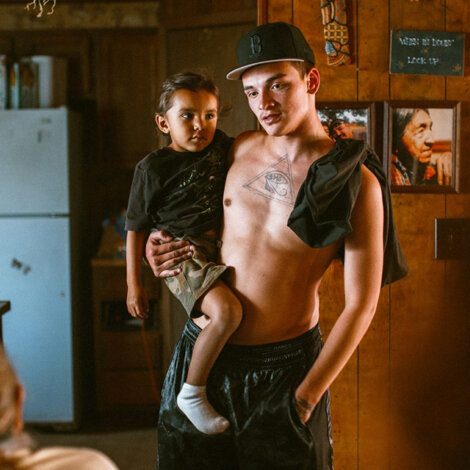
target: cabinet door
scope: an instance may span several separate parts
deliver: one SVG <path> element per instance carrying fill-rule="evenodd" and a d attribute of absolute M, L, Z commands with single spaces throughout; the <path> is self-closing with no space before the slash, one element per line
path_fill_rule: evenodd
<path fill-rule="evenodd" d="M 157 83 L 157 33 L 140 33 L 107 34 L 99 38 L 97 69 L 97 97 L 99 117 L 100 147 L 99 152 L 101 162 L 124 168 L 131 168 L 148 153 L 155 148 L 157 140 L 154 119 L 154 114 Z"/>
<path fill-rule="evenodd" d="M 53 33 L 49 32 L 19 34 L 15 39 L 15 52 L 18 57 L 29 55 L 50 55 L 67 59 L 67 65 L 68 95 L 72 97 L 82 98 L 87 96 L 92 92 L 91 71 L 91 45 L 90 38 L 84 34 L 74 34 L 66 32 L 62 33 Z"/>

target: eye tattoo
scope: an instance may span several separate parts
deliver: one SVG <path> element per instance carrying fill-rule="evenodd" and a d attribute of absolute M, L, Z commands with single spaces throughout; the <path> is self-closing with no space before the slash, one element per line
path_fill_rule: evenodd
<path fill-rule="evenodd" d="M 292 176 L 291 173 L 291 165 L 287 155 L 285 155 L 272 165 L 267 168 L 243 185 L 244 188 L 256 194 L 268 199 L 293 207 L 294 202 Z"/>
<path fill-rule="evenodd" d="M 287 176 L 281 172 L 273 171 L 264 175 L 266 183 L 265 185 L 265 189 L 282 197 L 286 197 L 288 195 L 290 188 L 290 182 Z"/>

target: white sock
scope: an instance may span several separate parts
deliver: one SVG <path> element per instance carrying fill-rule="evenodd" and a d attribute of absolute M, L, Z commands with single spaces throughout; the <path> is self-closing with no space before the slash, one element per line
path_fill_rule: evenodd
<path fill-rule="evenodd" d="M 208 434 L 214 434 L 221 433 L 227 429 L 229 425 L 229 421 L 216 412 L 207 399 L 205 386 L 197 386 L 186 383 L 184 383 L 180 392 L 177 397 L 177 403 L 179 408 L 199 431 Z"/>

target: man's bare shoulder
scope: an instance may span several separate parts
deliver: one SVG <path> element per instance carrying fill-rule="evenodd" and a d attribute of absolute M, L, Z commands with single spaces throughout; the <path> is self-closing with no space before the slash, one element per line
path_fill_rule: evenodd
<path fill-rule="evenodd" d="M 232 151 L 234 160 L 243 156 L 249 153 L 253 152 L 253 150 L 258 149 L 266 144 L 267 136 L 264 132 L 260 131 L 247 131 L 242 133 L 236 138 L 234 143 L 232 147 Z"/>
<path fill-rule="evenodd" d="M 381 186 L 376 176 L 364 165 L 361 166 L 362 180 L 361 191 L 366 195 L 364 196 L 370 198 L 376 202 L 381 203 L 382 199 L 382 193 Z"/>
<path fill-rule="evenodd" d="M 382 238 L 383 210 L 382 191 L 381 186 L 375 175 L 363 164 L 361 168 L 362 178 L 361 187 L 353 211 L 351 221 L 353 230 L 348 237 L 350 239 L 355 239 L 358 245 L 368 245 L 370 241 L 366 234 L 371 231 L 377 233 L 380 239 Z M 372 231 L 371 227 L 374 227 Z"/>

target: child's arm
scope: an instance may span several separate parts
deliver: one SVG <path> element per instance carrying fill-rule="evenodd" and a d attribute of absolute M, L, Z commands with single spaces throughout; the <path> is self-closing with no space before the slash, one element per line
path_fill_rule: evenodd
<path fill-rule="evenodd" d="M 127 294 L 127 307 L 130 314 L 135 317 L 142 318 L 146 318 L 148 314 L 148 300 L 146 292 L 142 285 L 141 274 L 141 269 L 143 249 L 147 236 L 146 231 L 128 231 L 126 242 L 126 260 L 127 282 L 128 289 Z"/>

